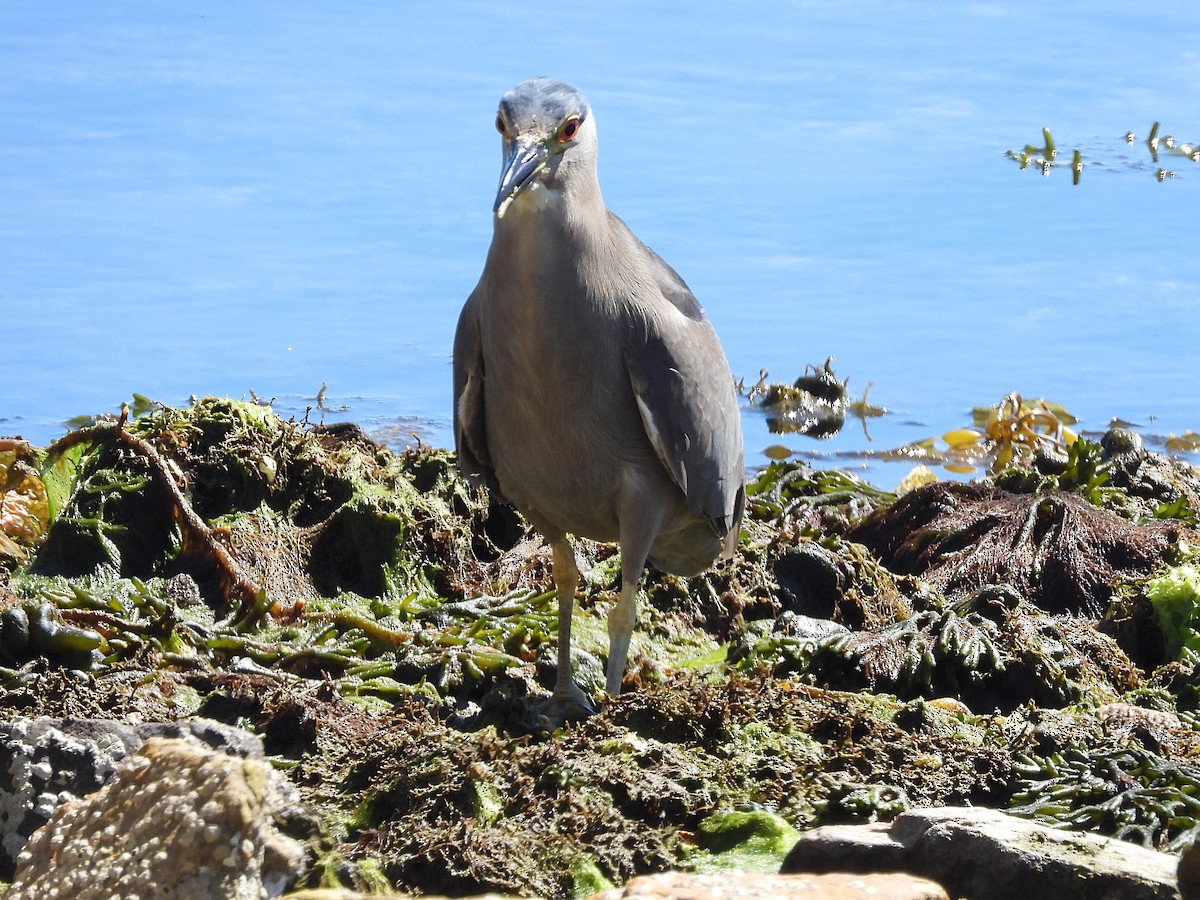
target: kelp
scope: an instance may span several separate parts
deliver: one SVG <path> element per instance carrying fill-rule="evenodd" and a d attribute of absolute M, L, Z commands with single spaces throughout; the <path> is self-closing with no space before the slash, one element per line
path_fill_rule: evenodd
<path fill-rule="evenodd" d="M 1135 667 L 1112 639 L 1099 634 L 1088 624 L 1046 615 L 1024 600 L 1010 585 L 987 586 L 959 603 L 947 604 L 932 593 L 924 598 L 923 606 L 907 617 L 887 625 L 852 630 L 805 617 L 780 617 L 771 628 L 749 627 L 730 650 L 731 664 L 748 673 L 765 667 L 777 677 L 794 676 L 808 683 L 850 691 L 884 692 L 905 699 L 952 697 L 963 701 L 968 709 L 1011 711 L 1031 700 L 1054 708 L 1075 704 L 1097 707 L 1143 685 Z"/>
<path fill-rule="evenodd" d="M 1083 154 L 1079 148 L 1073 149 L 1069 165 L 1059 158 L 1059 150 L 1049 128 L 1042 128 L 1043 143 L 1039 145 L 1027 144 L 1020 150 L 1006 150 L 1005 157 L 1018 163 L 1020 169 L 1038 172 L 1044 176 L 1049 176 L 1052 170 L 1068 168 L 1072 175 L 1073 184 L 1079 185 L 1084 168 Z M 1151 125 L 1148 135 L 1142 143 L 1154 168 L 1150 169 L 1159 183 L 1177 174 L 1160 166 L 1160 154 L 1180 161 L 1187 160 L 1194 163 L 1200 161 L 1200 143 L 1177 140 L 1173 135 L 1159 135 L 1160 123 L 1156 121 Z M 1150 168 L 1143 164 L 1130 162 L 1127 157 L 1111 149 L 1093 150 L 1093 158 L 1099 157 L 1106 171 L 1125 171 L 1140 172 Z M 1139 143 L 1135 132 L 1131 130 L 1125 134 L 1125 144 L 1132 146 Z M 1104 161 L 1105 154 L 1112 158 Z"/>
<path fill-rule="evenodd" d="M 1167 759 L 1140 747 L 1120 747 L 1099 752 L 1075 745 L 1047 756 L 1021 755 L 1013 766 L 1019 781 L 1006 811 L 1054 825 L 1106 834 L 1150 848 L 1176 854 L 1200 836 L 1200 766 Z"/>
<path fill-rule="evenodd" d="M 0 439 L 0 570 L 13 567 L 27 560 L 32 552 L 43 541 L 52 517 L 52 503 L 44 482 L 37 469 L 38 456 L 27 442 L 13 439 Z"/>

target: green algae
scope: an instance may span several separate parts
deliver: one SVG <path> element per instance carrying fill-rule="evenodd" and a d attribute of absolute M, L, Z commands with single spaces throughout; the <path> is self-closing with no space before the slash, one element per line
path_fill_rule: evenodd
<path fill-rule="evenodd" d="M 699 871 L 708 871 L 726 869 L 768 873 L 778 872 L 783 860 L 799 838 L 799 832 L 780 816 L 766 811 L 754 810 L 717 813 L 700 822 L 697 833 L 697 846 L 704 853 L 695 857 L 694 864 Z"/>
<path fill-rule="evenodd" d="M 1196 663 L 1200 661 L 1200 569 L 1189 562 L 1171 568 L 1146 583 L 1145 591 L 1150 600 L 1166 641 L 1168 656 Z"/>
<path fill-rule="evenodd" d="M 580 858 L 570 867 L 571 884 L 569 896 L 573 900 L 582 900 L 614 887 L 613 882 L 607 878 L 594 861 L 584 858 Z"/>

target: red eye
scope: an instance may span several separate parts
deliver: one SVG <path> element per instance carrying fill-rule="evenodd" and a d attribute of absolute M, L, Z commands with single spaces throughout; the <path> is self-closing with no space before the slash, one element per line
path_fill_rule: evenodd
<path fill-rule="evenodd" d="M 498 114 L 495 121 L 495 126 L 498 132 L 503 136 L 507 137 L 507 128 L 502 116 Z"/>
<path fill-rule="evenodd" d="M 565 122 L 560 131 L 558 139 L 560 143 L 565 143 L 574 139 L 577 135 L 581 125 L 581 120 L 577 117 L 571 117 Z"/>

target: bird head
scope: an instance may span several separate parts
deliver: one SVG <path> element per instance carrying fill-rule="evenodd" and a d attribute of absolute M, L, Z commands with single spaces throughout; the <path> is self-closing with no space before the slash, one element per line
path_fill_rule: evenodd
<path fill-rule="evenodd" d="M 518 84 L 501 98 L 496 119 L 496 126 L 503 140 L 503 164 L 494 210 L 497 218 L 502 218 L 518 197 L 548 201 L 560 198 L 573 180 L 582 174 L 589 172 L 594 182 L 596 137 L 594 120 L 590 106 L 580 91 L 571 85 L 546 77 L 539 77 Z"/>

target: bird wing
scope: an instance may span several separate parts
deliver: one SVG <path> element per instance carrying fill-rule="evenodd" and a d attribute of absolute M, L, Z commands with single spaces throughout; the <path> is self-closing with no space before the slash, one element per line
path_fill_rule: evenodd
<path fill-rule="evenodd" d="M 717 336 L 696 299 L 679 275 L 649 248 L 645 248 L 660 292 L 671 307 L 658 310 L 659 315 L 632 313 L 625 356 L 631 383 L 645 431 L 661 462 L 684 493 L 689 507 L 710 520 L 719 535 L 737 534 L 744 505 L 744 469 L 740 416 L 730 371 Z"/>
<path fill-rule="evenodd" d="M 453 347 L 454 433 L 459 467 L 473 482 L 484 484 L 495 491 L 498 487 L 487 444 L 483 393 L 484 365 L 479 325 L 477 289 L 468 299 L 460 314 Z"/>

